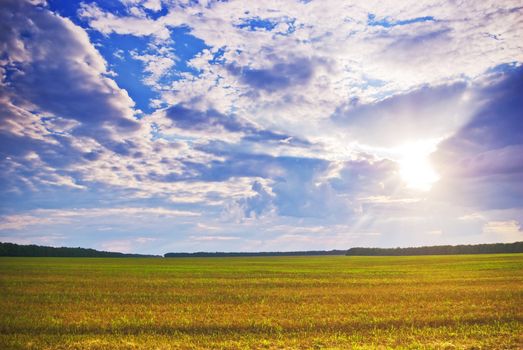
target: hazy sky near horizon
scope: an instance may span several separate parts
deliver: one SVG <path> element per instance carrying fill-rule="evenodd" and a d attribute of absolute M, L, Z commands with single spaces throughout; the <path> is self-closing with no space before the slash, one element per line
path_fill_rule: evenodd
<path fill-rule="evenodd" d="M 519 1 L 288 1 L 184 1 L 168 0 L 40 1 L 4 0 L 0 2 L 0 241 L 58 246 L 78 246 L 115 251 L 160 254 L 171 251 L 263 251 L 343 249 L 355 246 L 403 246 L 523 241 L 523 4 Z"/>

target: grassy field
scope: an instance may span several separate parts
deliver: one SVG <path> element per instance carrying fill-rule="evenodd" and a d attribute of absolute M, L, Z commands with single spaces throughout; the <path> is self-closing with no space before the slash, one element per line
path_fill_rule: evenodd
<path fill-rule="evenodd" d="M 430 256 L 420 257 L 291 257 L 144 259 L 94 258 L 0 258 L 0 349 L 249 349 L 320 349 L 324 348 L 355 349 L 397 348 L 414 349 L 523 349 L 523 254 L 507 255 Z"/>

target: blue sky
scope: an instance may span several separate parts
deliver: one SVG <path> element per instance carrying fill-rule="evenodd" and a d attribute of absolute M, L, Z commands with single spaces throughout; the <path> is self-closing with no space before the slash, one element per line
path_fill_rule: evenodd
<path fill-rule="evenodd" d="M 161 254 L 172 251 L 265 251 L 335 249 L 363 246 L 382 247 L 522 241 L 523 205 L 523 50 L 520 39 L 523 33 L 523 9 L 518 1 L 499 1 L 492 5 L 476 2 L 407 1 L 386 3 L 375 1 L 176 1 L 172 0 L 46 1 L 5 0 L 0 3 L 0 241 L 58 246 L 79 246 L 118 251 Z"/>

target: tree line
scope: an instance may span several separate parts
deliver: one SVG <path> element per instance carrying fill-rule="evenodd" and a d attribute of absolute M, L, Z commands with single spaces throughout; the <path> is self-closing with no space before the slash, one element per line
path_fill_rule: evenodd
<path fill-rule="evenodd" d="M 369 248 L 357 247 L 346 250 L 331 250 L 327 251 L 323 250 L 299 251 L 267 252 L 206 252 L 184 253 L 165 253 L 164 257 L 169 258 L 192 257 L 243 257 L 266 256 L 309 256 L 332 255 L 365 256 L 397 256 L 422 255 L 478 254 L 513 253 L 523 253 L 523 242 L 515 242 L 513 243 L 497 243 L 491 244 L 426 246 L 420 247 L 398 248 Z M 94 249 L 84 248 L 54 247 L 34 245 L 20 245 L 12 243 L 4 243 L 0 242 L 0 256 L 23 257 L 162 257 L 158 255 L 129 254 L 116 252 L 100 251 Z"/>
<path fill-rule="evenodd" d="M 420 255 L 443 255 L 466 254 L 484 254 L 507 253 L 523 253 L 523 242 L 515 242 L 513 243 L 501 243 L 487 244 L 465 245 L 453 245 L 430 246 L 402 248 L 365 248 L 359 247 L 351 248 L 348 250 L 346 255 L 353 256 L 397 256 Z"/>
<path fill-rule="evenodd" d="M 315 250 L 311 251 L 295 251 L 273 252 L 206 252 L 184 253 L 167 253 L 163 255 L 167 258 L 188 257 L 242 257 L 265 256 L 308 256 L 331 255 L 345 255 L 347 251 L 345 250 L 331 250 L 327 251 L 321 250 Z"/>
<path fill-rule="evenodd" d="M 93 249 L 76 247 L 78 248 L 60 247 L 61 248 L 35 245 L 20 245 L 12 243 L 4 243 L 0 242 L 0 256 L 23 257 L 159 257 L 154 255 L 130 254 L 115 252 L 100 251 Z"/>

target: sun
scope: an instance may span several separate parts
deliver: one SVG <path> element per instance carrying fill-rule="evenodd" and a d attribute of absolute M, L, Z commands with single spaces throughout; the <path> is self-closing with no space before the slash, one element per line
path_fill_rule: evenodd
<path fill-rule="evenodd" d="M 436 143 L 432 141 L 421 141 L 416 143 L 406 144 L 399 148 L 399 156 L 400 176 L 408 188 L 421 191 L 429 191 L 434 183 L 438 181 L 440 177 L 434 170 L 428 156 L 436 150 Z"/>

